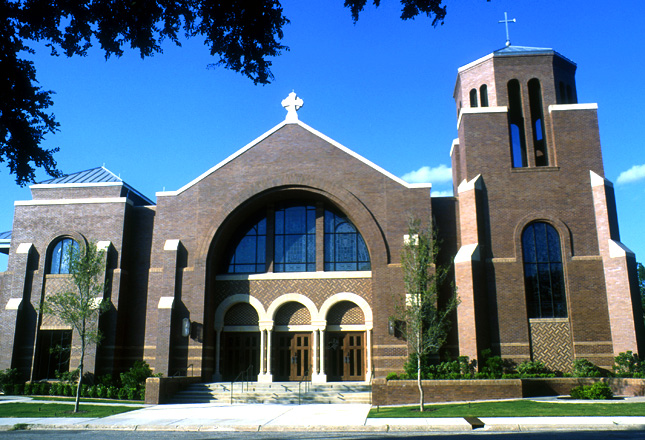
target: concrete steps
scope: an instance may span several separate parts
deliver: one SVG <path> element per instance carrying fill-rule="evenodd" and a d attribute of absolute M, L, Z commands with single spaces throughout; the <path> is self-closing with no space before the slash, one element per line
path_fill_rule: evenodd
<path fill-rule="evenodd" d="M 230 382 L 194 384 L 174 395 L 170 403 L 210 403 L 214 402 L 229 403 L 268 403 L 291 404 L 326 403 L 371 403 L 371 386 L 361 382 L 342 382 L 323 384 L 300 383 L 300 389 L 298 382 L 281 382 L 265 383 L 251 382 L 247 383 L 237 382 L 233 384 L 232 393 Z"/>

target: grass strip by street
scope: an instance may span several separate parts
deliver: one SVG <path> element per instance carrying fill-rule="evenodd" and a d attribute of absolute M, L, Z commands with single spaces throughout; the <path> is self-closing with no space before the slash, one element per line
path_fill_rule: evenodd
<path fill-rule="evenodd" d="M 517 400 L 518 401 L 483 402 L 456 404 L 438 404 L 426 405 L 424 413 L 419 413 L 419 406 L 388 407 L 373 408 L 367 416 L 371 418 L 408 418 L 469 417 L 556 417 L 579 416 L 645 416 L 645 402 L 625 403 L 575 403 L 553 402 L 541 402 L 526 400 Z"/>
<path fill-rule="evenodd" d="M 13 402 L 0 404 L 0 418 L 32 418 L 73 417 L 98 418 L 105 417 L 137 409 L 136 407 L 131 407 L 112 405 L 99 405 L 81 404 L 78 413 L 73 412 L 74 407 L 73 402 L 67 403 L 48 403 Z"/>

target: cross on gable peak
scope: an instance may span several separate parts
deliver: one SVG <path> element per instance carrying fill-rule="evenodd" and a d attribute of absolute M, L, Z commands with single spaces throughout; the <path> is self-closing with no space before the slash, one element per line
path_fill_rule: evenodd
<path fill-rule="evenodd" d="M 292 91 L 286 98 L 282 100 L 281 105 L 287 110 L 287 114 L 285 120 L 289 123 L 297 123 L 298 119 L 297 111 L 304 105 L 304 101 L 296 95 L 295 91 Z"/>

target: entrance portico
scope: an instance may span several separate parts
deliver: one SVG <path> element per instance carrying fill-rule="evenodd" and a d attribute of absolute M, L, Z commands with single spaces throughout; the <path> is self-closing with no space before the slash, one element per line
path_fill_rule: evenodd
<path fill-rule="evenodd" d="M 342 292 L 333 295 L 324 302 L 319 309 L 307 296 L 295 293 L 282 295 L 272 302 L 266 310 L 258 299 L 250 295 L 238 294 L 227 297 L 218 307 L 215 314 L 215 381 L 230 380 L 242 371 L 248 369 L 256 374 L 258 382 L 310 380 L 314 383 L 325 383 L 329 381 L 358 381 L 369 380 L 372 371 L 371 352 L 372 312 L 366 300 L 352 292 Z M 245 347 L 231 347 L 225 341 L 239 340 Z M 230 338 L 234 334 L 246 334 L 244 338 Z M 246 344 L 247 340 L 260 342 Z"/>

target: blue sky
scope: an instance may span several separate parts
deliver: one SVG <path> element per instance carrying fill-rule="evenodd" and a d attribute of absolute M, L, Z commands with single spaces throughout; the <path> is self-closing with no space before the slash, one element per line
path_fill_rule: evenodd
<path fill-rule="evenodd" d="M 142 61 L 136 52 L 128 51 L 123 57 L 106 60 L 97 49 L 84 58 L 53 58 L 40 46 L 33 57 L 42 88 L 55 91 L 53 109 L 62 131 L 46 139 L 46 148 L 61 147 L 56 157 L 60 170 L 69 173 L 103 165 L 154 201 L 156 191 L 176 190 L 283 120 L 286 112 L 279 103 L 293 90 L 305 101 L 299 119 L 399 177 L 432 181 L 434 194 L 451 191 L 449 153 L 452 140 L 457 136 L 455 107 L 452 96 L 457 68 L 504 46 L 504 11 L 518 21 L 509 25 L 512 44 L 552 48 L 578 64 L 577 81 L 579 103 L 597 102 L 606 177 L 615 183 L 622 242 L 635 252 L 639 261 L 645 260 L 645 241 L 642 237 L 641 221 L 645 216 L 645 154 L 639 132 L 645 125 L 644 32 L 645 1 L 629 0 L 612 9 L 604 2 L 543 0 L 539 2 L 500 0 L 447 0 L 448 14 L 444 25 L 433 28 L 430 20 L 421 17 L 407 22 L 399 20 L 400 4 L 395 0 L 383 0 L 379 9 L 369 5 L 355 25 L 341 1 L 283 1 L 284 10 L 291 23 L 285 27 L 283 43 L 292 49 L 273 60 L 274 83 L 259 87 L 240 75 L 220 68 L 208 69 L 207 65 L 215 61 L 199 39 L 187 40 L 181 48 L 165 43 L 164 53 Z M 5 166 L 0 166 L 0 232 L 12 229 L 13 201 L 31 199 L 29 188 L 18 188 Z M 5 269 L 8 259 L 0 253 L 0 271 Z M 40 172 L 38 180 L 48 179 Z"/>

